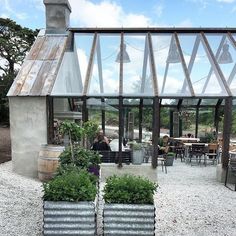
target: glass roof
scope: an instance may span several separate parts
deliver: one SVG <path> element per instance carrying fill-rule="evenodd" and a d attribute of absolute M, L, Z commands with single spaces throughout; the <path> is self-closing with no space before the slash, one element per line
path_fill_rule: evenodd
<path fill-rule="evenodd" d="M 173 104 L 173 98 L 221 98 L 231 96 L 236 97 L 236 34 L 226 33 L 166 33 L 100 33 L 74 33 L 74 53 L 78 61 L 73 68 L 78 73 L 71 73 L 78 76 L 81 81 L 77 83 L 75 78 L 71 79 L 70 83 L 71 89 L 67 88 L 63 95 L 66 96 L 80 96 L 84 95 L 90 97 L 116 97 L 120 96 L 127 97 L 141 97 L 145 98 L 157 96 L 163 99 L 162 104 Z M 62 95 L 62 88 L 59 92 L 59 83 L 63 84 L 60 75 L 60 80 L 55 82 L 52 96 Z M 192 103 L 197 103 L 197 100 L 193 100 Z M 65 63 L 64 68 L 69 66 Z M 64 74 L 67 70 L 63 70 Z"/>

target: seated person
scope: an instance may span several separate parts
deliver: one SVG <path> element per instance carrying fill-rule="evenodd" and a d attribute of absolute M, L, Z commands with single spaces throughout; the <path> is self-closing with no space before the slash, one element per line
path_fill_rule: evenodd
<path fill-rule="evenodd" d="M 96 139 L 95 139 L 91 149 L 95 151 L 111 151 L 110 144 L 109 146 L 108 139 L 104 136 L 103 132 L 99 131 L 98 135 L 97 135 Z"/>

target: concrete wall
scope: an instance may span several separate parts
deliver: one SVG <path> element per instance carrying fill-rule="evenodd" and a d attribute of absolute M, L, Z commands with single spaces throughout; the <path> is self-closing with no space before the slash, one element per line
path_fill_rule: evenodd
<path fill-rule="evenodd" d="M 137 176 L 141 176 L 146 178 L 150 180 L 150 181 L 157 182 L 157 169 L 152 168 L 151 164 L 149 163 L 143 163 L 140 165 L 134 165 L 130 164 L 130 165 L 125 164 L 124 163 L 122 168 L 118 168 L 118 166 L 117 164 L 109 163 L 102 163 L 101 166 L 101 182 L 105 182 L 107 177 L 114 175 L 120 176 L 124 174 L 132 174 Z"/>
<path fill-rule="evenodd" d="M 41 144 L 47 144 L 47 127 L 46 104 L 46 97 L 9 97 L 10 115 L 10 122 L 11 136 L 12 152 L 13 170 L 18 173 L 26 176 L 37 177 L 37 161 L 40 148 Z"/>

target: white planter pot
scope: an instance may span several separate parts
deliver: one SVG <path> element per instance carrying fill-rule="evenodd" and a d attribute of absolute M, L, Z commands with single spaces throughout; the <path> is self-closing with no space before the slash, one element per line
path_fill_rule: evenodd
<path fill-rule="evenodd" d="M 123 236 L 133 235 L 142 236 L 140 235 L 150 236 L 155 234 L 155 209 L 154 205 L 132 204 L 108 204 L 106 203 L 104 207 L 103 214 L 103 222 L 104 236 L 109 235 L 125 235 Z"/>
<path fill-rule="evenodd" d="M 94 202 L 82 202 L 50 201 L 44 201 L 44 216 L 43 214 L 44 219 L 43 234 L 45 236 L 58 235 L 56 236 L 63 235 L 81 235 L 85 236 L 89 235 L 93 236 L 96 235 L 96 210 L 95 212 L 96 207 Z"/>

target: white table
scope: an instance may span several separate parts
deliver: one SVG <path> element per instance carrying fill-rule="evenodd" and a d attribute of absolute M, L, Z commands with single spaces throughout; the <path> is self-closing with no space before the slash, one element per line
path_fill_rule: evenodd
<path fill-rule="evenodd" d="M 178 138 L 174 138 L 174 140 L 179 140 L 185 142 L 189 142 L 193 141 L 198 142 L 200 141 L 200 138 L 193 138 L 189 137 L 191 138 L 185 137 L 180 137 Z"/>

